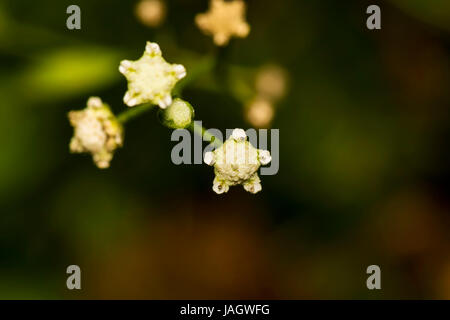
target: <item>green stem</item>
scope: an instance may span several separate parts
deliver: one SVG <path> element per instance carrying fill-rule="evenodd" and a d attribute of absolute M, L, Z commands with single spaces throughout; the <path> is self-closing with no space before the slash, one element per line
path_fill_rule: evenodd
<path fill-rule="evenodd" d="M 215 57 L 209 57 L 203 58 L 201 62 L 199 62 L 197 66 L 190 74 L 186 79 L 178 84 L 173 92 L 174 95 L 181 95 L 183 89 L 187 85 L 204 74 L 212 71 L 216 66 L 217 59 Z M 128 110 L 124 111 L 117 116 L 118 121 L 123 124 L 131 120 L 152 109 L 152 108 L 156 106 L 150 103 L 146 103 L 135 107 L 129 108 Z M 193 121 L 189 126 L 188 129 L 199 135 L 206 141 L 210 141 L 216 148 L 220 147 L 223 143 L 220 139 L 213 135 L 204 128 Z"/>
<path fill-rule="evenodd" d="M 146 103 L 130 108 L 129 109 L 120 113 L 117 117 L 118 121 L 123 124 L 124 124 L 130 120 L 137 117 L 143 113 L 144 113 L 152 109 L 152 108 L 156 106 L 150 103 Z"/>
<path fill-rule="evenodd" d="M 216 63 L 215 57 L 207 56 L 201 60 L 195 68 L 189 73 L 187 77 L 180 82 L 174 89 L 172 93 L 175 96 L 179 95 L 180 97 L 184 87 L 201 76 L 201 75 L 209 72 L 215 67 Z M 117 118 L 123 124 L 130 120 L 151 109 L 154 105 L 147 103 L 129 109 L 119 114 Z"/>
<path fill-rule="evenodd" d="M 195 122 L 193 122 L 189 125 L 188 129 L 197 134 L 201 137 L 206 141 L 210 141 L 217 148 L 219 148 L 223 143 L 220 139 L 213 135 L 209 132 L 203 127 Z"/>
<path fill-rule="evenodd" d="M 181 96 L 183 90 L 186 86 L 194 81 L 200 77 L 204 74 L 211 72 L 215 67 L 217 65 L 217 61 L 216 56 L 208 56 L 201 59 L 195 67 L 188 74 L 185 79 L 179 82 L 173 91 L 173 95 L 177 96 L 177 95 Z"/>
<path fill-rule="evenodd" d="M 217 66 L 217 52 L 212 56 L 208 56 L 204 58 L 199 62 L 197 67 L 192 71 L 188 77 L 177 86 L 175 93 L 181 95 L 183 90 L 186 85 L 194 81 L 202 75 L 210 72 L 214 70 Z M 221 140 L 209 132 L 203 127 L 194 121 L 187 128 L 201 137 L 206 141 L 210 141 L 218 149 L 223 143 Z"/>

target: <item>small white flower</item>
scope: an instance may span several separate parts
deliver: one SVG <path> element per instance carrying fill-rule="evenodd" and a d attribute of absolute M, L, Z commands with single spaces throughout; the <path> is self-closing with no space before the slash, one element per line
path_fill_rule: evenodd
<path fill-rule="evenodd" d="M 171 92 L 178 81 L 186 76 L 186 71 L 183 65 L 177 64 L 170 64 L 165 61 L 159 46 L 157 43 L 147 42 L 143 56 L 139 60 L 135 61 L 124 60 L 120 63 L 119 70 L 128 80 L 128 90 L 124 97 L 124 103 L 131 107 L 145 103 L 150 103 L 159 105 L 163 109 L 168 107 L 172 102 Z"/>
<path fill-rule="evenodd" d="M 218 194 L 220 194 L 228 192 L 229 188 L 229 186 L 225 181 L 221 181 L 216 177 L 213 182 L 213 190 Z"/>
<path fill-rule="evenodd" d="M 204 162 L 208 165 L 213 165 L 215 161 L 213 152 L 209 151 L 205 153 L 204 158 Z"/>
<path fill-rule="evenodd" d="M 253 147 L 247 140 L 244 129 L 235 129 L 229 139 L 224 142 L 224 144 L 214 151 L 205 153 L 204 160 L 206 164 L 214 166 L 215 178 L 213 184 L 213 190 L 219 194 L 227 192 L 231 186 L 242 184 L 245 190 L 252 193 L 256 193 L 262 190 L 257 171 L 261 165 L 269 163 L 271 159 L 269 151 L 263 150 L 259 150 Z"/>
<path fill-rule="evenodd" d="M 262 165 L 265 165 L 271 162 L 272 159 L 269 151 L 267 150 L 259 150 L 259 160 Z"/>
<path fill-rule="evenodd" d="M 101 108 L 103 105 L 102 100 L 98 97 L 90 97 L 87 102 L 87 106 L 93 108 Z"/>
<path fill-rule="evenodd" d="M 237 128 L 233 130 L 232 135 L 231 135 L 234 140 L 238 141 L 242 141 L 246 140 L 247 137 L 245 131 L 242 129 Z"/>
<path fill-rule="evenodd" d="M 254 194 L 257 193 L 262 190 L 262 187 L 260 183 L 260 180 L 257 174 L 255 172 L 254 176 L 245 183 L 243 185 L 245 190 L 249 192 Z"/>
<path fill-rule="evenodd" d="M 113 156 L 115 149 L 123 145 L 123 131 L 122 127 L 107 105 L 103 103 L 101 99 L 97 97 L 90 97 L 87 103 L 87 107 L 83 110 L 69 112 L 69 119 L 71 124 L 74 128 L 74 135 L 71 140 L 70 145 L 71 152 L 77 153 L 88 152 L 92 154 L 95 164 L 100 168 L 107 168 Z"/>
<path fill-rule="evenodd" d="M 176 64 L 178 65 L 174 65 L 174 70 L 178 79 L 181 79 L 185 77 L 186 75 L 186 70 L 184 66 L 180 64 Z"/>
<path fill-rule="evenodd" d="M 153 56 L 161 55 L 162 53 L 158 44 L 156 43 L 146 42 L 145 52 Z"/>
<path fill-rule="evenodd" d="M 158 104 L 159 104 L 160 108 L 164 109 L 166 108 L 172 104 L 172 99 L 171 95 L 167 95 L 161 99 Z"/>
<path fill-rule="evenodd" d="M 119 66 L 119 72 L 122 72 L 120 73 L 125 74 L 127 70 L 131 68 L 132 64 L 131 61 L 125 60 L 121 61 L 121 62 Z"/>

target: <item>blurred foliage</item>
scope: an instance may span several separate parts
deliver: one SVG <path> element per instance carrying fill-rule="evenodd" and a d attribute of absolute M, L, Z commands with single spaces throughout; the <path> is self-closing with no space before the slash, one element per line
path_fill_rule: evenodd
<path fill-rule="evenodd" d="M 167 1 L 167 17 L 160 27 L 151 29 L 140 23 L 134 14 L 137 1 L 76 1 L 82 11 L 82 30 L 70 31 L 65 27 L 67 0 L 18 1 L 4 0 L 0 3 L 0 120 L 0 145 L 0 298 L 412 298 L 450 298 L 449 175 L 450 36 L 450 3 L 444 0 L 422 1 L 378 1 L 382 9 L 382 31 L 368 31 L 365 26 L 367 1 L 248 0 L 247 17 L 252 30 L 246 39 L 233 40 L 228 47 L 218 50 L 194 25 L 194 15 L 207 9 L 207 0 Z M 175 166 L 170 161 L 170 131 L 159 124 L 153 111 L 127 124 L 124 148 L 118 151 L 109 170 L 97 170 L 89 156 L 70 155 L 68 145 L 72 132 L 66 112 L 83 108 L 89 95 L 101 96 L 118 113 L 127 109 L 122 100 L 127 84 L 117 70 L 120 59 L 138 59 L 147 40 L 159 43 L 168 61 L 185 65 L 191 82 L 180 83 L 184 98 L 194 105 L 196 116 L 208 128 L 250 127 L 243 115 L 244 106 L 255 96 L 255 77 L 262 66 L 274 63 L 289 73 L 289 92 L 276 106 L 272 128 L 280 128 L 280 171 L 276 176 L 262 176 L 263 192 L 254 196 L 234 187 L 227 195 L 217 196 L 211 190 L 213 171 L 205 165 Z M 72 292 L 65 289 L 66 267 L 72 263 L 82 267 L 82 292 Z M 366 290 L 366 267 L 377 263 L 382 269 L 382 292 Z M 211 74 L 201 73 L 216 61 L 217 65 Z"/>
<path fill-rule="evenodd" d="M 403 9 L 406 12 L 412 15 L 417 18 L 425 21 L 433 25 L 440 27 L 449 31 L 450 29 L 450 3 L 445 0 L 430 0 L 426 2 L 419 0 L 391 0 L 392 4 L 396 5 Z"/>

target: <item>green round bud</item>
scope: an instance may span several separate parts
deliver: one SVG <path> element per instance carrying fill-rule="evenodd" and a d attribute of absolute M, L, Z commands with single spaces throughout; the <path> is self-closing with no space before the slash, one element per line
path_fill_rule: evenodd
<path fill-rule="evenodd" d="M 182 129 L 188 127 L 191 123 L 194 117 L 194 110 L 192 106 L 187 102 L 181 99 L 177 98 L 173 100 L 172 104 L 165 109 L 160 109 L 158 113 L 159 118 L 162 124 L 170 128 L 175 129 Z"/>

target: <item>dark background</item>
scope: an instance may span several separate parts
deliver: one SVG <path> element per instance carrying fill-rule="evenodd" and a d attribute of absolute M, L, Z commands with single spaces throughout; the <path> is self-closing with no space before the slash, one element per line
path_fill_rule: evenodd
<path fill-rule="evenodd" d="M 365 299 L 450 298 L 449 169 L 450 2 L 445 0 L 348 1 L 326 0 L 248 1 L 247 18 L 252 30 L 247 38 L 232 40 L 227 48 L 220 51 L 219 85 L 209 86 L 208 74 L 185 87 L 183 95 L 195 107 L 196 117 L 208 128 L 251 128 L 244 118 L 244 101 L 230 88 L 252 87 L 252 76 L 263 64 L 278 64 L 289 74 L 289 91 L 277 105 L 271 128 L 280 129 L 280 170 L 276 176 L 261 176 L 263 191 L 254 196 L 235 186 L 225 196 L 212 193 L 213 168 L 203 165 L 173 165 L 170 159 L 170 130 L 158 124 L 154 110 L 127 124 L 124 147 L 117 152 L 109 170 L 97 170 L 89 155 L 70 155 L 68 145 L 73 132 L 67 119 L 67 111 L 84 108 L 88 96 L 100 96 L 118 113 L 128 108 L 122 102 L 127 83 L 117 70 L 121 59 L 135 60 L 140 57 L 148 40 L 159 43 L 168 62 L 185 64 L 188 72 L 198 67 L 201 58 L 218 54 L 210 38 L 199 31 L 194 22 L 195 15 L 208 9 L 207 0 L 167 1 L 168 15 L 160 28 L 149 28 L 138 21 L 134 12 L 136 1 L 50 1 L 2 0 L 0 4 L 0 299 L 110 298 L 204 299 L 221 298 L 297 299 L 310 298 L 361 298 Z M 366 28 L 366 7 L 377 3 L 382 9 L 382 30 L 371 31 Z M 66 290 L 66 268 L 73 263 L 82 269 L 82 291 Z M 366 267 L 372 264 L 381 266 L 382 290 L 371 291 L 366 288 Z M 81 6 L 82 30 L 66 29 L 66 8 L 73 3 Z"/>

